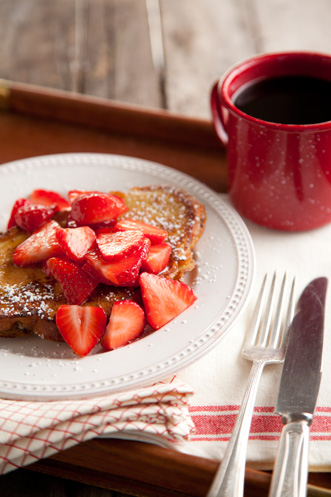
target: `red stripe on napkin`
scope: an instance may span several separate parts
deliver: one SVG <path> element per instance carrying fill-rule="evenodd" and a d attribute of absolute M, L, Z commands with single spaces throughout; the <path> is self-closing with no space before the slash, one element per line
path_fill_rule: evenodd
<path fill-rule="evenodd" d="M 229 441 L 236 419 L 239 410 L 239 406 L 229 405 L 219 406 L 215 405 L 213 406 L 191 406 L 189 410 L 195 426 L 195 431 L 191 438 L 192 441 Z M 274 413 L 274 408 L 268 406 L 264 407 L 255 407 L 251 425 L 250 436 L 250 440 L 258 440 L 265 441 L 276 440 L 279 438 L 282 428 L 281 417 Z M 331 408 L 317 407 L 313 423 L 310 432 L 311 432 L 310 439 L 317 441 L 326 441 L 331 440 Z"/>

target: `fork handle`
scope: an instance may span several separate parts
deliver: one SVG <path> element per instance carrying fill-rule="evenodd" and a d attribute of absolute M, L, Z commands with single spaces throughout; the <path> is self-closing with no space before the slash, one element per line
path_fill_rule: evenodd
<path fill-rule="evenodd" d="M 246 452 L 254 406 L 259 383 L 265 362 L 259 361 L 254 362 L 250 373 L 246 390 L 240 410 L 238 414 L 234 428 L 222 462 L 215 476 L 211 486 L 206 497 L 242 497 L 243 494 L 246 458 Z"/>
<path fill-rule="evenodd" d="M 275 464 L 269 493 L 269 497 L 305 497 L 307 492 L 308 460 L 309 430 L 310 420 L 304 418 L 300 420 L 290 421 L 284 425 L 281 435 L 279 447 Z"/>

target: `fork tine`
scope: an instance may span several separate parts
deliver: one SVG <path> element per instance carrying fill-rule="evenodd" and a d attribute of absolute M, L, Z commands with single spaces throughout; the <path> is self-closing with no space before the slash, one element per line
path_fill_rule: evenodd
<path fill-rule="evenodd" d="M 285 322 L 281 319 L 284 313 L 285 299 L 285 293 L 287 278 L 287 273 L 284 274 L 279 293 L 276 310 L 273 316 L 273 311 L 277 276 L 276 271 L 273 275 L 265 307 L 264 305 L 267 293 L 266 287 L 268 274 L 264 275 L 263 281 L 261 286 L 250 329 L 250 333 L 246 335 L 245 346 L 252 345 L 263 347 L 277 348 L 286 343 L 286 337 L 290 323 L 292 319 L 294 311 L 294 300 L 295 278 L 293 280 L 288 305 L 285 316 Z M 272 326 L 272 318 L 274 321 Z"/>
<path fill-rule="evenodd" d="M 269 346 L 276 347 L 280 345 L 282 337 L 282 320 L 284 304 L 285 299 L 284 296 L 287 276 L 285 272 L 282 282 L 278 300 L 278 304 L 276 310 L 274 318 L 274 323 L 270 337 Z"/>
<path fill-rule="evenodd" d="M 276 273 L 274 273 L 269 293 L 268 300 L 266 305 L 264 319 L 260 331 L 258 338 L 258 342 L 255 343 L 262 347 L 266 347 L 268 340 L 268 330 L 270 329 L 270 325 L 272 317 L 273 306 L 274 302 L 275 289 L 276 277 Z"/>
<path fill-rule="evenodd" d="M 246 334 L 245 345 L 252 345 L 256 340 L 257 335 L 258 335 L 261 318 L 263 312 L 265 295 L 266 294 L 265 290 L 267 278 L 267 274 L 265 274 L 254 311 L 252 322 L 250 328 L 250 332 Z"/>

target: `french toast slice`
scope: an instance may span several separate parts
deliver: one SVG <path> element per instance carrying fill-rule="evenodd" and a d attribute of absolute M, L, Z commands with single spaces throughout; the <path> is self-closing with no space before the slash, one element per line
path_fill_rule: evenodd
<path fill-rule="evenodd" d="M 203 231 L 206 219 L 206 214 L 205 207 L 200 203 L 191 195 L 179 188 L 169 185 L 151 185 L 153 186 L 137 187 L 131 188 L 127 194 L 122 195 L 129 211 L 122 216 L 122 218 L 129 218 L 137 220 L 143 220 L 147 223 L 160 227 L 168 232 L 167 242 L 171 245 L 172 249 L 169 264 L 162 274 L 164 276 L 175 279 L 181 279 L 187 271 L 191 271 L 195 265 L 193 254 L 193 249 L 201 235 Z"/>
<path fill-rule="evenodd" d="M 45 339 L 53 341 L 63 341 L 55 322 L 56 312 L 60 306 L 67 303 L 59 284 L 52 276 L 48 276 L 41 267 L 17 267 L 13 262 L 13 253 L 16 247 L 30 235 L 16 226 L 0 236 L 0 337 L 13 337 L 24 336 L 34 333 Z M 167 242 L 172 246 L 170 261 L 162 275 L 169 278 L 180 279 L 194 267 L 193 248 L 203 232 L 206 217 L 205 208 L 191 195 L 178 188 L 168 185 L 150 186 L 133 188 L 127 193 L 115 192 L 123 198 L 128 207 L 128 212 L 120 217 L 138 220 L 160 227 L 168 232 Z M 109 317 L 114 301 L 127 299 L 139 300 L 139 290 L 135 288 L 117 287 L 100 283 L 83 305 L 101 306 Z M 58 218 L 60 224 L 66 219 Z"/>
<path fill-rule="evenodd" d="M 29 267 L 21 268 L 14 265 L 12 258 L 15 248 L 27 238 L 28 234 L 19 228 L 13 227 L 0 237 L 0 336 L 7 337 L 26 336 L 33 332 L 43 338 L 53 341 L 63 341 L 55 323 L 56 312 L 60 306 L 67 303 L 59 284 L 54 278 L 47 276 L 41 267 Z M 101 306 L 105 311 L 109 316 L 114 300 L 135 299 L 135 290 L 117 287 L 111 287 L 100 283 L 84 305 L 92 305 Z"/>

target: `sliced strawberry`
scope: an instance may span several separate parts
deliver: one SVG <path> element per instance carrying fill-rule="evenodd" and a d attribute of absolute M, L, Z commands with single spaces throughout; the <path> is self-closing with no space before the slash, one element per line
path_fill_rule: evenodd
<path fill-rule="evenodd" d="M 117 221 L 117 218 L 114 218 L 114 219 L 99 223 L 95 223 L 90 225 L 90 226 L 95 232 L 105 229 L 103 230 L 108 230 L 114 232 L 114 227 Z"/>
<path fill-rule="evenodd" d="M 151 246 L 150 250 L 146 258 L 142 264 L 142 270 L 154 274 L 158 274 L 166 268 L 168 264 L 171 252 L 171 247 L 168 243 L 164 242 L 163 243 Z"/>
<path fill-rule="evenodd" d="M 111 196 L 116 203 L 119 209 L 120 213 L 120 214 L 126 212 L 128 209 L 123 199 L 117 195 L 98 191 L 84 190 L 79 190 L 75 189 L 77 190 L 72 190 L 68 192 L 69 203 L 72 204 L 74 200 L 78 197 L 83 195 L 96 194 L 102 194 L 102 195 L 106 194 Z"/>
<path fill-rule="evenodd" d="M 94 223 L 96 224 L 91 223 L 89 226 L 93 231 L 97 232 L 101 230 L 107 230 L 113 232 L 114 232 L 114 227 L 116 223 L 116 217 L 115 219 L 106 221 L 101 223 Z M 66 226 L 68 228 L 76 228 L 80 226 L 82 226 L 78 223 L 70 215 L 67 217 Z"/>
<path fill-rule="evenodd" d="M 32 204 L 42 205 L 46 206 L 57 205 L 59 210 L 63 210 L 69 208 L 70 206 L 69 202 L 63 197 L 58 193 L 54 191 L 41 189 L 37 189 L 32 192 L 29 198 Z"/>
<path fill-rule="evenodd" d="M 146 237 L 149 238 L 152 244 L 157 244 L 161 243 L 165 240 L 168 235 L 167 231 L 155 226 L 153 226 L 144 222 L 130 219 L 123 219 L 116 223 L 115 230 L 119 231 L 136 230 L 141 230 Z"/>
<path fill-rule="evenodd" d="M 20 198 L 15 201 L 15 202 L 11 212 L 7 227 L 7 229 L 11 229 L 10 228 L 17 225 L 16 221 L 15 220 L 15 216 L 17 212 L 18 209 L 26 204 L 27 204 L 31 203 L 26 199 L 24 198 Z"/>
<path fill-rule="evenodd" d="M 116 205 L 107 194 L 90 192 L 79 196 L 72 202 L 71 218 L 80 225 L 88 225 L 106 221 L 117 216 Z"/>
<path fill-rule="evenodd" d="M 105 262 L 111 262 L 127 256 L 138 249 L 144 242 L 145 237 L 141 231 L 134 230 L 125 232 L 120 232 L 112 233 L 98 230 L 97 242 L 101 255 Z"/>
<path fill-rule="evenodd" d="M 92 248 L 96 238 L 95 232 L 91 228 L 87 226 L 75 228 L 60 229 L 57 233 L 57 239 L 61 248 L 68 258 L 76 262 L 80 262 L 88 251 Z"/>
<path fill-rule="evenodd" d="M 68 304 L 73 304 L 80 305 L 87 299 L 98 284 L 98 281 L 87 274 L 82 268 L 72 261 L 65 260 L 58 257 L 53 257 L 48 259 L 46 265 L 48 274 L 50 273 L 59 283 Z"/>
<path fill-rule="evenodd" d="M 107 318 L 103 309 L 99 307 L 71 305 L 63 305 L 59 307 L 56 316 L 56 324 L 63 338 L 77 355 L 82 356 L 86 356 L 97 344 L 103 335 L 106 327 Z"/>
<path fill-rule="evenodd" d="M 116 301 L 113 305 L 109 321 L 104 335 L 101 341 L 101 345 L 107 350 L 112 350 L 125 345 L 139 336 L 143 331 L 145 324 L 145 315 L 143 310 L 136 302 L 128 300 Z"/>
<path fill-rule="evenodd" d="M 87 193 L 79 196 L 72 202 L 71 218 L 80 225 L 91 225 L 105 222 L 114 219 L 126 209 L 127 209 L 122 199 L 116 196 L 103 193 L 95 193 Z"/>
<path fill-rule="evenodd" d="M 70 204 L 72 204 L 75 199 L 79 196 L 87 193 L 91 193 L 90 191 L 82 190 L 70 190 L 68 193 L 68 199 Z"/>
<path fill-rule="evenodd" d="M 145 238 L 141 247 L 131 254 L 113 262 L 105 262 L 102 258 L 99 250 L 92 250 L 87 253 L 85 257 L 86 263 L 83 267 L 84 270 L 100 281 L 109 285 L 126 286 L 133 286 L 137 285 L 138 276 L 143 261 L 147 256 L 150 246 L 150 241 Z"/>
<path fill-rule="evenodd" d="M 93 228 L 95 232 L 97 237 L 102 234 L 109 234 L 114 233 L 114 223 L 113 225 L 109 224 L 111 225 Z"/>
<path fill-rule="evenodd" d="M 109 195 L 112 199 L 116 205 L 118 213 L 117 216 L 123 214 L 128 211 L 128 207 L 125 203 L 124 199 L 114 194 L 109 194 Z"/>
<path fill-rule="evenodd" d="M 25 241 L 18 245 L 13 254 L 13 260 L 16 265 L 24 267 L 42 262 L 48 259 L 48 258 L 60 255 L 62 252 L 56 237 L 57 232 L 61 229 L 57 222 L 50 220 L 38 230 L 28 237 Z"/>
<path fill-rule="evenodd" d="M 176 317 L 187 308 L 194 303 L 197 298 L 192 289 L 184 283 L 144 272 L 140 276 L 139 281 L 147 320 L 153 329 L 158 329 Z"/>
<path fill-rule="evenodd" d="M 105 192 L 100 192 L 95 190 L 91 191 L 92 190 L 84 190 L 74 189 L 76 190 L 71 190 L 68 192 L 68 196 L 69 202 L 71 205 L 75 199 L 79 196 L 88 194 L 93 193 L 103 193 Z"/>
<path fill-rule="evenodd" d="M 36 205 L 32 204 L 30 203 L 26 203 L 17 209 L 14 219 L 16 224 L 21 228 L 31 233 L 35 232 L 37 230 L 44 224 L 53 217 L 56 212 L 58 211 L 58 207 L 54 205 L 46 207 L 47 206 Z"/>

